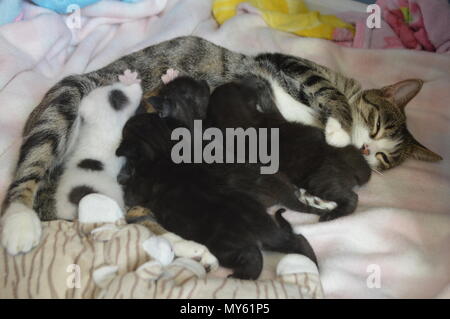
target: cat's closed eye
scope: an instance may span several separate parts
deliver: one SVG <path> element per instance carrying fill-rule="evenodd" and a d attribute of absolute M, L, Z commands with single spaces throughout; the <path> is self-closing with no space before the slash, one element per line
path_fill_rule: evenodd
<path fill-rule="evenodd" d="M 385 167 L 389 167 L 390 165 L 391 164 L 389 159 L 387 155 L 385 154 L 387 153 L 381 152 L 377 152 L 376 155 L 377 159 L 382 162 Z"/>
<path fill-rule="evenodd" d="M 380 133 L 381 123 L 380 116 L 378 115 L 377 114 L 375 124 L 372 130 L 372 134 L 369 136 L 373 139 L 375 139 L 378 135 Z"/>

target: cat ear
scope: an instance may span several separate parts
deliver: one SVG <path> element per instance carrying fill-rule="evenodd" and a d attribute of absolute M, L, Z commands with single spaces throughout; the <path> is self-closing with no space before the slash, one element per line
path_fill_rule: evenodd
<path fill-rule="evenodd" d="M 428 149 L 427 148 L 416 141 L 415 142 L 412 146 L 412 148 L 411 157 L 415 159 L 423 161 L 434 162 L 444 160 L 441 156 L 434 152 Z"/>
<path fill-rule="evenodd" d="M 400 108 L 404 109 L 407 104 L 412 98 L 416 96 L 422 87 L 423 81 L 419 79 L 410 79 L 408 80 L 401 81 L 392 85 L 388 86 L 382 88 L 383 96 L 388 99 Z"/>

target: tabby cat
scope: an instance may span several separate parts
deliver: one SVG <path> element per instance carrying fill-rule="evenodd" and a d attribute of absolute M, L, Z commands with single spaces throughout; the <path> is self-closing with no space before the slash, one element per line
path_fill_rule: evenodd
<path fill-rule="evenodd" d="M 431 161 L 441 160 L 440 156 L 427 149 L 416 141 L 406 128 L 406 119 L 403 109 L 406 104 L 421 88 L 421 81 L 409 80 L 378 90 L 363 91 L 355 81 L 305 59 L 274 53 L 249 56 L 230 51 L 197 37 L 188 36 L 177 38 L 151 46 L 126 56 L 101 69 L 86 74 L 68 76 L 51 88 L 31 114 L 24 128 L 24 137 L 14 178 L 7 195 L 3 208 L 1 243 L 11 255 L 26 252 L 38 244 L 41 234 L 41 227 L 39 216 L 34 209 L 37 190 L 42 184 L 49 183 L 48 178 L 56 167 L 64 162 L 71 143 L 74 139 L 73 133 L 78 116 L 78 107 L 82 98 L 97 87 L 112 84 L 125 69 L 136 70 L 142 80 L 143 91 L 148 92 L 160 85 L 161 77 L 167 69 L 172 68 L 198 79 L 205 79 L 212 88 L 252 73 L 267 79 L 271 84 L 273 96 L 280 111 L 287 120 L 306 122 L 316 122 L 314 112 L 320 113 L 318 125 L 324 125 L 328 143 L 338 146 L 343 146 L 351 141 L 359 148 L 369 149 L 373 167 L 390 168 L 399 164 L 408 157 Z M 372 143 L 384 149 L 371 150 Z M 385 143 L 394 137 L 395 143 Z"/>

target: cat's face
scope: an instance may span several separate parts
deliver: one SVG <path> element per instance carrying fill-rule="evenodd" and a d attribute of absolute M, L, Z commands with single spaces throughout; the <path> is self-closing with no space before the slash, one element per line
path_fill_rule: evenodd
<path fill-rule="evenodd" d="M 363 91 L 357 102 L 353 104 L 354 109 L 353 114 L 352 142 L 356 147 L 360 149 L 367 161 L 371 167 L 380 170 L 388 169 L 398 165 L 408 158 L 412 158 L 427 161 L 437 161 L 442 159 L 439 155 L 429 150 L 415 140 L 407 128 L 404 109 L 406 105 L 419 91 L 422 85 L 422 81 L 418 80 L 406 80 L 384 88 L 367 90 Z"/>

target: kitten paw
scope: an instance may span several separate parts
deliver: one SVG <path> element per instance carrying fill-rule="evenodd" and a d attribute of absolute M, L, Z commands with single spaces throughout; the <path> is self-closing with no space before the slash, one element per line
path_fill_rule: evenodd
<path fill-rule="evenodd" d="M 179 76 L 179 71 L 171 68 L 167 70 L 165 74 L 161 76 L 161 78 L 164 84 L 167 84 L 172 81 Z"/>
<path fill-rule="evenodd" d="M 171 243 L 176 257 L 189 258 L 199 262 L 203 266 L 207 272 L 213 271 L 217 269 L 219 265 L 218 261 L 216 257 L 210 253 L 207 247 L 201 244 L 197 243 L 193 241 L 185 240 L 181 238 L 174 240 L 169 240 Z M 165 237 L 172 235 L 170 234 L 166 234 Z"/>
<path fill-rule="evenodd" d="M 136 72 L 130 72 L 132 71 L 128 69 L 126 70 L 125 70 L 123 74 L 118 76 L 119 81 L 124 84 L 126 85 L 130 85 L 138 83 L 142 82 L 140 81 L 142 80 L 138 79 L 138 73 Z"/>
<path fill-rule="evenodd" d="M 219 263 L 216 257 L 209 252 L 209 250 L 206 250 L 200 259 L 200 264 L 205 268 L 206 272 L 211 272 L 217 270 L 219 266 Z"/>
<path fill-rule="evenodd" d="M 41 226 L 41 222 L 34 210 L 31 209 L 20 203 L 12 203 L 7 210 L 3 219 L 3 228 L 1 236 L 1 242 L 2 244 L 10 255 L 16 255 L 20 253 L 25 253 L 29 251 L 39 243 L 42 231 Z"/>
<path fill-rule="evenodd" d="M 334 118 L 330 117 L 327 122 L 326 126 L 325 127 L 325 135 L 327 143 L 332 146 L 339 147 L 344 147 L 350 144 L 351 140 L 351 138 L 349 134 L 344 130 L 339 122 Z"/>
<path fill-rule="evenodd" d="M 105 195 L 97 193 L 93 193 L 85 196 L 80 200 L 78 210 L 79 221 L 82 223 L 113 223 L 120 220 L 120 219 L 124 218 L 123 212 L 117 202 L 111 198 Z"/>
<path fill-rule="evenodd" d="M 163 237 L 159 236 L 153 236 L 146 240 L 142 244 L 144 249 L 147 253 L 149 255 L 159 262 L 161 265 L 166 266 L 172 262 L 174 258 L 174 252 L 171 244 L 168 240 Z"/>
<path fill-rule="evenodd" d="M 337 207 L 337 203 L 333 201 L 330 201 L 324 200 L 316 196 L 314 196 L 310 194 L 304 189 L 300 188 L 298 197 L 299 201 L 309 206 L 323 210 L 327 210 L 330 211 L 336 208 Z"/>

